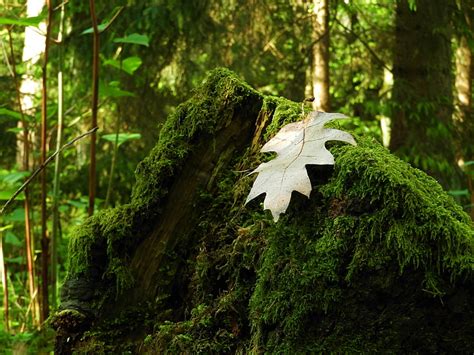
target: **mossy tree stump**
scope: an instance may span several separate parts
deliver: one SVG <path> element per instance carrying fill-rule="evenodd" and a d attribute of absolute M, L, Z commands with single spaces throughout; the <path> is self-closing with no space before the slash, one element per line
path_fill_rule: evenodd
<path fill-rule="evenodd" d="M 76 232 L 70 243 L 70 266 L 62 294 L 62 310 L 52 320 L 58 332 L 57 351 L 65 354 L 73 350 L 100 352 L 116 351 L 189 353 L 204 352 L 425 352 L 468 352 L 474 348 L 474 309 L 472 303 L 474 292 L 474 230 L 469 218 L 442 189 L 436 181 L 393 156 L 377 143 L 364 137 L 356 137 L 358 147 L 329 142 L 336 161 L 335 167 L 310 167 L 313 191 L 309 200 L 295 193 L 289 210 L 275 225 L 268 212 L 262 211 L 258 201 L 243 205 L 253 179 L 248 173 L 260 163 L 259 145 L 286 123 L 301 119 L 301 105 L 283 99 L 262 96 L 226 70 L 220 69 L 212 72 L 190 100 L 178 107 L 162 129 L 157 145 L 137 169 L 137 181 L 130 203 L 89 218 Z"/>

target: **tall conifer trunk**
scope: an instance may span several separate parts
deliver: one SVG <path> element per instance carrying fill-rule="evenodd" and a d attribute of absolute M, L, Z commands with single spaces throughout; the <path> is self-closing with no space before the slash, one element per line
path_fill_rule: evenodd
<path fill-rule="evenodd" d="M 474 134 L 474 125 L 472 113 L 472 84 L 474 65 L 472 50 L 468 43 L 473 37 L 472 32 L 473 28 L 474 12 L 473 8 L 474 4 L 474 0 L 466 0 L 462 2 L 462 11 L 464 15 L 465 26 L 458 37 L 458 47 L 456 51 L 456 79 L 455 81 L 457 110 L 455 115 L 457 127 L 459 131 L 458 158 L 465 162 L 474 161 L 474 148 L 470 143 Z M 474 221 L 474 187 L 473 168 L 469 166 L 466 168 L 468 173 L 467 181 L 471 199 L 471 208 L 470 215 Z"/>
<path fill-rule="evenodd" d="M 453 170 L 455 166 L 455 155 L 454 132 L 452 119 L 453 107 L 451 57 L 451 17 L 453 6 L 452 0 L 418 0 L 411 8 L 407 0 L 397 0 L 396 25 L 393 72 L 394 72 L 393 103 L 390 149 L 401 157 L 410 159 L 412 163 L 431 174 L 446 186 L 453 185 Z"/>

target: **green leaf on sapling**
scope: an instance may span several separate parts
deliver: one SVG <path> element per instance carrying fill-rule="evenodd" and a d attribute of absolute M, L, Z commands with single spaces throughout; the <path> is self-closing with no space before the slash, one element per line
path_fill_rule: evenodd
<path fill-rule="evenodd" d="M 115 81 L 114 81 L 107 84 L 102 82 L 99 83 L 99 95 L 103 97 L 131 97 L 135 96 L 135 94 L 129 91 L 123 90 L 119 87 L 119 83 Z"/>
<path fill-rule="evenodd" d="M 131 75 L 141 66 L 142 62 L 141 58 L 140 58 L 136 56 L 132 56 L 127 58 L 122 61 L 122 69 L 126 72 Z"/>
<path fill-rule="evenodd" d="M 12 224 L 8 224 L 10 225 L 1 226 L 0 228 L 0 232 L 2 232 L 9 229 L 13 228 L 14 225 Z"/>
<path fill-rule="evenodd" d="M 0 191 L 0 200 L 4 200 L 6 201 L 10 199 L 16 191 L 17 190 L 11 189 L 3 189 L 1 190 Z M 25 199 L 24 194 L 23 192 L 19 194 L 15 199 L 16 200 L 20 201 Z"/>
<path fill-rule="evenodd" d="M 24 208 L 17 208 L 10 213 L 8 214 L 3 217 L 3 220 L 7 222 L 24 222 L 25 212 Z"/>
<path fill-rule="evenodd" d="M 2 181 L 6 183 L 11 185 L 24 178 L 29 175 L 29 172 L 23 171 L 15 171 L 4 175 L 1 177 Z"/>
<path fill-rule="evenodd" d="M 99 33 L 103 32 L 107 26 L 109 24 L 107 23 L 102 23 L 97 26 L 98 30 Z M 81 32 L 81 35 L 88 34 L 94 33 L 93 32 L 93 28 L 91 27 Z"/>
<path fill-rule="evenodd" d="M 114 39 L 113 42 L 116 43 L 124 43 L 135 44 L 144 46 L 148 47 L 149 45 L 149 38 L 147 35 L 137 34 L 139 33 L 134 33 L 127 36 L 119 38 Z"/>
<path fill-rule="evenodd" d="M 141 138 L 141 134 L 137 133 L 120 133 L 119 132 L 117 141 L 119 146 L 124 143 L 130 140 L 134 140 L 139 139 Z M 102 138 L 110 142 L 115 143 L 116 139 L 116 134 L 107 134 L 102 136 Z"/>
<path fill-rule="evenodd" d="M 98 32 L 101 33 L 105 30 L 123 9 L 123 6 L 116 6 L 112 12 L 109 12 L 110 16 L 97 26 L 98 28 Z M 93 27 L 89 27 L 91 28 L 88 28 L 82 32 L 81 31 L 81 35 L 87 34 L 91 34 L 94 32 Z"/>
<path fill-rule="evenodd" d="M 23 131 L 23 128 L 17 127 L 13 127 L 8 129 L 5 131 L 17 134 Z"/>
<path fill-rule="evenodd" d="M 21 114 L 15 111 L 10 110 L 5 108 L 0 108 L 0 116 L 6 116 L 10 118 L 10 120 L 14 120 L 17 121 L 21 119 Z M 3 118 L 1 117 L 0 117 L 1 120 Z"/>
<path fill-rule="evenodd" d="M 118 69 L 122 70 L 131 75 L 141 66 L 142 62 L 141 58 L 140 58 L 136 56 L 132 56 L 125 59 L 121 62 L 118 60 L 112 59 L 108 59 L 104 61 L 104 65 L 108 65 Z"/>
<path fill-rule="evenodd" d="M 23 246 L 23 244 L 20 240 L 16 235 L 9 231 L 5 233 L 5 242 L 6 244 L 10 244 L 16 246 Z"/>
<path fill-rule="evenodd" d="M 0 17 L 0 25 L 9 25 L 28 26 L 37 27 L 41 22 L 44 18 L 44 15 L 40 15 L 40 16 L 21 18 L 16 19 L 14 18 Z"/>

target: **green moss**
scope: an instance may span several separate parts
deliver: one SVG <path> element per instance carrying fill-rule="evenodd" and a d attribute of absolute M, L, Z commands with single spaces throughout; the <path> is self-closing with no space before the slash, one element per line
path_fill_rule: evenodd
<path fill-rule="evenodd" d="M 152 313 L 142 317 L 154 320 L 155 326 L 137 342 L 137 350 L 153 352 L 307 353 L 384 352 L 392 353 L 417 352 L 468 352 L 474 348 L 474 307 L 470 301 L 474 296 L 474 229 L 469 218 L 432 178 L 396 158 L 376 142 L 357 136 L 358 147 L 335 142 L 327 143 L 336 160 L 335 167 L 309 167 L 313 188 L 310 200 L 296 193 L 287 212 L 276 225 L 258 201 L 243 205 L 254 178 L 245 173 L 258 166 L 261 156 L 251 149 L 236 157 L 225 167 L 219 162 L 212 179 L 215 187 L 203 191 L 195 209 L 200 212 L 199 223 L 169 254 L 169 265 L 173 295 L 161 295 L 177 300 L 172 304 L 149 307 Z M 163 127 L 158 144 L 137 169 L 137 180 L 131 203 L 91 218 L 79 229 L 71 244 L 70 280 L 103 277 L 109 288 L 124 288 L 132 283 L 126 264 L 135 246 L 147 232 L 146 221 L 160 213 L 160 202 L 165 198 L 174 175 L 179 171 L 198 140 L 205 139 L 229 121 L 232 111 L 246 95 L 255 95 L 254 91 L 223 69 L 215 72 L 187 103 L 180 106 Z M 262 112 L 272 119 L 262 137 L 267 141 L 283 125 L 301 118 L 301 105 L 281 98 L 265 97 Z M 105 336 L 100 338 L 105 348 L 111 349 Z"/>
<path fill-rule="evenodd" d="M 262 256 L 262 265 L 258 270 L 258 280 L 249 305 L 253 328 L 252 343 L 254 348 L 275 352 L 299 351 L 308 352 L 397 352 L 421 350 L 425 346 L 437 351 L 441 349 L 467 349 L 474 344 L 468 334 L 474 330 L 474 322 L 467 317 L 461 319 L 442 304 L 461 296 L 463 312 L 472 314 L 473 308 L 464 303 L 466 286 L 473 293 L 474 251 L 474 230 L 468 217 L 432 178 L 396 158 L 377 143 L 358 136 L 358 146 L 337 145 L 331 149 L 336 161 L 334 172 L 327 182 L 319 180 L 312 194 L 312 199 L 295 204 L 279 225 L 269 228 L 265 234 L 269 244 Z M 457 344 L 450 338 L 456 338 Z"/>
<path fill-rule="evenodd" d="M 399 263 L 400 273 L 407 267 L 411 267 L 439 273 L 447 271 L 454 278 L 466 272 L 472 272 L 474 265 L 474 235 L 471 220 L 435 180 L 419 170 L 411 167 L 388 153 L 382 146 L 360 138 L 358 148 L 343 147 L 333 150 L 337 162 L 334 180 L 321 190 L 326 198 L 343 198 L 365 202 L 372 213 L 362 214 L 356 218 L 342 218 L 333 220 L 342 232 L 357 231 L 353 235 L 356 241 L 366 240 L 370 243 L 385 243 L 386 249 L 396 251 L 396 259 Z"/>
<path fill-rule="evenodd" d="M 262 108 L 263 111 L 271 112 L 272 116 L 272 119 L 265 132 L 264 139 L 268 140 L 277 133 L 280 128 L 287 124 L 301 120 L 303 112 L 301 105 L 282 97 L 266 96 Z"/>

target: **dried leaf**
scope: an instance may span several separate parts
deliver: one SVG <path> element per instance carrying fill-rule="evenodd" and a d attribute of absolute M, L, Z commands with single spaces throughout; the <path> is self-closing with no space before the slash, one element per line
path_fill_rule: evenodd
<path fill-rule="evenodd" d="M 277 152 L 277 157 L 269 162 L 263 163 L 251 173 L 259 173 L 247 198 L 246 203 L 265 192 L 264 209 L 270 210 L 276 223 L 280 215 L 285 212 L 290 202 L 292 190 L 309 197 L 311 190 L 311 183 L 305 167 L 307 165 L 334 165 L 334 158 L 325 146 L 326 141 L 337 140 L 356 145 L 354 138 L 348 133 L 340 130 L 324 128 L 324 124 L 332 120 L 346 118 L 343 114 L 336 113 L 311 112 L 304 120 L 286 125 L 269 141 L 262 147 L 261 152 Z"/>

